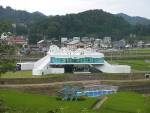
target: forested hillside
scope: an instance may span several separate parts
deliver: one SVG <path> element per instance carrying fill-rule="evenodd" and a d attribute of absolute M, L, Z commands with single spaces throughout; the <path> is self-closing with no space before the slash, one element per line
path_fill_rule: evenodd
<path fill-rule="evenodd" d="M 131 24 L 134 25 L 140 24 L 143 25 L 150 25 L 150 19 L 144 18 L 145 17 L 133 16 L 129 16 L 123 13 L 120 13 L 116 15 L 122 17 Z"/>
<path fill-rule="evenodd" d="M 15 23 L 32 23 L 36 21 L 38 21 L 44 18 L 46 18 L 46 16 L 41 13 L 38 12 L 30 13 L 26 11 L 19 10 L 15 10 L 10 7 L 2 8 L 4 7 L 0 6 L 0 21 L 9 21 Z"/>
<path fill-rule="evenodd" d="M 58 38 L 63 36 L 67 37 L 80 36 L 80 37 L 85 36 L 91 37 L 102 38 L 105 36 L 111 36 L 113 40 L 118 40 L 124 38 L 129 37 L 130 34 L 135 34 L 138 36 L 150 36 L 150 25 L 143 25 L 139 24 L 133 25 L 131 24 L 122 17 L 111 14 L 106 12 L 102 10 L 91 10 L 83 12 L 76 14 L 69 14 L 62 16 L 46 16 L 39 12 L 31 13 L 25 11 L 15 10 L 9 7 L 6 8 L 0 7 L 0 33 L 4 32 L 8 32 L 9 31 L 14 33 L 12 34 L 20 35 L 24 35 L 28 36 L 30 43 L 35 43 L 41 39 L 43 39 L 44 35 L 47 39 L 55 38 L 59 39 Z"/>
<path fill-rule="evenodd" d="M 32 33 L 42 34 L 46 35 L 48 38 L 53 37 L 66 36 L 70 37 L 75 36 L 89 36 L 96 37 L 111 36 L 119 39 L 120 38 L 129 34 L 132 26 L 122 18 L 121 17 L 117 17 L 111 14 L 105 12 L 101 10 L 92 10 L 88 11 L 76 14 L 71 14 L 63 16 L 59 16 L 49 17 L 50 18 L 43 20 L 45 21 L 40 21 L 33 25 L 31 29 Z"/>

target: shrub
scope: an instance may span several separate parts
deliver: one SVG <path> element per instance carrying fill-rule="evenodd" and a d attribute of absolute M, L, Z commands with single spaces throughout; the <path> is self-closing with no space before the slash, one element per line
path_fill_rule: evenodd
<path fill-rule="evenodd" d="M 5 104 L 3 100 L 0 100 L 0 113 L 5 113 L 8 109 L 8 108 Z"/>

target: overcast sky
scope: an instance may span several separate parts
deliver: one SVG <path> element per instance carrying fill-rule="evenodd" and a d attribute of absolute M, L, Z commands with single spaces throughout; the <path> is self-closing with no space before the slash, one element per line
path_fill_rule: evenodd
<path fill-rule="evenodd" d="M 0 0 L 0 5 L 5 6 L 3 7 L 9 6 L 15 9 L 19 9 L 28 11 L 30 12 L 39 11 L 47 15 L 62 15 L 72 13 L 76 13 L 91 9 L 102 9 L 105 11 L 112 13 L 121 13 L 119 12 L 125 13 L 132 16 L 139 16 L 146 17 L 150 19 L 150 0 Z"/>

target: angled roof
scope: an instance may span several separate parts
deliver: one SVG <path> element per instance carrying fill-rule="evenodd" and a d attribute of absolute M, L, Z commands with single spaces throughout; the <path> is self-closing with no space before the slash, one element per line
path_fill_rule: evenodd
<path fill-rule="evenodd" d="M 77 49 L 74 51 L 67 48 L 66 47 L 60 48 L 54 45 L 53 45 L 51 46 L 50 47 L 50 48 L 48 52 L 48 54 L 52 56 L 63 57 L 104 57 L 104 54 L 97 52 L 90 48 L 84 49 L 79 48 L 81 49 Z"/>

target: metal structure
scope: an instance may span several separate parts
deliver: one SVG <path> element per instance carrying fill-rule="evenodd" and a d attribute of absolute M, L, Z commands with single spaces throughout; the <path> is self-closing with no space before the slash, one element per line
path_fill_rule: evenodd
<path fill-rule="evenodd" d="M 64 87 L 61 93 L 62 100 L 70 100 L 71 101 L 76 100 L 74 101 L 78 100 L 78 99 L 80 96 L 79 97 L 78 92 L 81 92 L 81 89 L 79 87 L 75 86 L 76 87 L 70 86 L 64 86 Z M 81 94 L 81 96 L 82 96 L 82 95 Z"/>
<path fill-rule="evenodd" d="M 117 86 L 112 86 L 102 85 L 94 86 L 86 88 L 81 88 L 77 86 L 70 86 L 66 85 L 62 90 L 61 92 L 60 90 L 60 95 L 63 101 L 64 100 L 73 101 L 73 100 L 77 101 L 80 97 L 84 96 L 89 97 L 98 97 L 106 95 L 112 94 L 117 92 L 118 88 Z"/>

